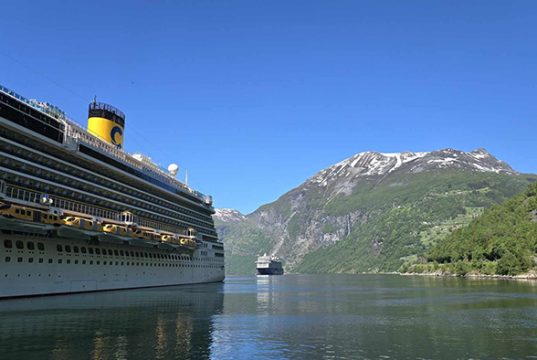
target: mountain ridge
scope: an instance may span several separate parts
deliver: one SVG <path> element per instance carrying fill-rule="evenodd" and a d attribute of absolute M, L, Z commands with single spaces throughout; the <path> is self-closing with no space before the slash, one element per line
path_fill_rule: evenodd
<path fill-rule="evenodd" d="M 410 207 L 413 214 L 421 214 L 410 219 L 426 218 L 419 206 L 429 209 L 435 208 L 434 200 L 446 208 L 437 210 L 447 216 L 471 216 L 463 210 L 468 207 L 484 208 L 503 200 L 524 188 L 530 182 L 507 164 L 481 148 L 468 152 L 448 148 L 429 152 L 380 153 L 371 151 L 358 153 L 318 172 L 301 184 L 287 192 L 271 203 L 263 205 L 248 215 L 244 215 L 233 209 L 217 210 L 215 221 L 220 235 L 227 245 L 230 271 L 251 268 L 249 261 L 261 252 L 274 253 L 284 259 L 286 270 L 313 272 L 312 268 L 303 264 L 308 255 L 321 249 L 337 246 L 342 241 L 369 242 L 368 250 L 381 261 L 389 263 L 388 270 L 393 270 L 399 262 L 392 253 L 388 260 L 381 259 L 390 246 L 381 239 L 389 235 L 362 234 L 368 225 L 386 215 L 394 207 Z M 408 247 L 415 247 L 414 255 L 426 250 L 415 236 L 409 243 Z M 233 265 L 241 257 L 241 266 Z M 416 188 L 415 184 L 420 184 L 421 188 Z M 444 199 L 448 197 L 452 204 Z"/>

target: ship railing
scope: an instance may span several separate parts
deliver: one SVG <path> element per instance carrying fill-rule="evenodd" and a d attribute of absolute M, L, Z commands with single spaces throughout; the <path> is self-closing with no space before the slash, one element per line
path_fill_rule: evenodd
<path fill-rule="evenodd" d="M 122 213 L 105 209 L 79 202 L 65 199 L 60 197 L 46 195 L 42 193 L 16 187 L 16 186 L 9 185 L 2 181 L 0 184 L 0 189 L 3 182 L 5 197 L 9 199 L 14 199 L 29 203 L 38 204 L 43 204 L 43 199 L 48 199 L 52 200 L 50 206 L 64 210 L 71 211 L 99 218 L 120 221 Z M 138 218 L 137 225 L 180 234 L 186 231 L 186 229 L 182 229 L 174 225 L 162 223 L 157 221 L 143 218 Z"/>
<path fill-rule="evenodd" d="M 119 213 L 117 212 L 66 199 L 60 197 L 48 196 L 42 193 L 16 187 L 7 184 L 6 188 L 5 195 L 8 198 L 19 200 L 26 202 L 38 204 L 43 204 L 43 199 L 50 199 L 52 206 L 61 209 L 89 215 L 102 218 L 106 218 L 115 220 L 119 218 Z"/>

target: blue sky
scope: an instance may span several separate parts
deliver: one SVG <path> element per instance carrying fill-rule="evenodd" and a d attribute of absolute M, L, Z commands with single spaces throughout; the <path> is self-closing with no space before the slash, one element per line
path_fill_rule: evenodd
<path fill-rule="evenodd" d="M 214 196 L 216 207 L 233 207 L 247 213 L 274 199 L 322 169 L 360 151 L 373 150 L 384 152 L 426 151 L 449 147 L 465 150 L 484 147 L 519 171 L 537 173 L 536 151 L 537 119 L 537 1 L 467 1 L 245 0 L 133 1 L 33 1 L 2 3 L 2 31 L 0 35 L 0 83 L 28 97 L 41 99 L 58 105 L 79 122 L 86 123 L 87 104 L 94 97 L 117 106 L 127 114 L 125 141 L 128 152 L 142 151 L 164 166 L 174 161 L 189 172 L 190 185 Z"/>

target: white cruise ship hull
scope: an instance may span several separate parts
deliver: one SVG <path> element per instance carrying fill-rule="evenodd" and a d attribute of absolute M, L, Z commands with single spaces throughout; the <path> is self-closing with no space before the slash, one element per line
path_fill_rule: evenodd
<path fill-rule="evenodd" d="M 222 264 L 214 261 L 215 257 L 198 256 L 200 250 L 196 250 L 192 257 L 186 255 L 172 254 L 165 250 L 152 247 L 98 242 L 93 245 L 86 240 L 78 240 L 74 238 L 58 238 L 42 236 L 0 234 L 0 298 L 60 294 L 125 289 L 216 282 L 224 281 L 224 269 Z M 66 253 L 66 246 L 71 250 Z M 93 254 L 88 254 L 91 247 Z M 98 247 L 100 254 L 95 253 Z M 211 253 L 209 248 L 204 252 Z M 58 252 L 58 246 L 63 250 Z M 77 252 L 73 252 L 76 246 Z"/>

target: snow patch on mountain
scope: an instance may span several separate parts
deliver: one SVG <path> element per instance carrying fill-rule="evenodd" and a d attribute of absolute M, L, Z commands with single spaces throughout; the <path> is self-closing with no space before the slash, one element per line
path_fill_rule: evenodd
<path fill-rule="evenodd" d="M 246 218 L 243 214 L 238 211 L 234 209 L 230 209 L 224 208 L 222 209 L 215 209 L 215 213 L 213 216 L 214 219 L 226 222 L 237 222 L 245 220 Z"/>
<path fill-rule="evenodd" d="M 490 172 L 510 174 L 517 174 L 514 170 L 503 161 L 498 160 L 484 149 L 480 148 L 470 152 L 465 152 L 449 148 L 430 152 L 407 152 L 397 153 L 361 152 L 330 167 L 321 171 L 308 180 L 308 183 L 324 187 L 336 180 L 340 183 L 340 191 L 349 187 L 342 184 L 346 183 L 350 186 L 354 182 L 351 180 L 360 177 L 381 177 L 404 167 L 409 173 L 416 173 L 428 170 L 449 168 L 483 172 Z"/>

